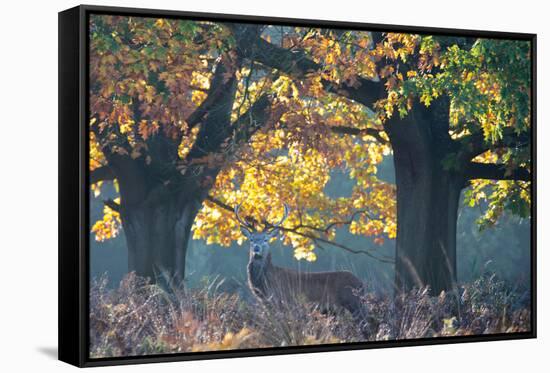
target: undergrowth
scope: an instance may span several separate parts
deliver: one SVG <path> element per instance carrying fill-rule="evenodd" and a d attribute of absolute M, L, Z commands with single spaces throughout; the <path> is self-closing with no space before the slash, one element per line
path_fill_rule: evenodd
<path fill-rule="evenodd" d="M 408 293 L 392 296 L 367 292 L 361 297 L 368 315 L 367 322 L 368 337 L 363 336 L 347 311 L 329 313 L 321 312 L 319 306 L 300 301 L 277 308 L 254 301 L 246 301 L 238 295 L 221 292 L 214 283 L 199 289 L 172 289 L 168 291 L 130 272 L 120 283 L 117 289 L 109 289 L 106 275 L 92 283 L 90 291 L 90 354 L 92 358 L 238 349 L 343 343 L 363 341 L 388 340 L 524 332 L 530 329 L 529 291 L 513 289 L 494 275 L 488 274 L 471 283 L 460 286 L 456 291 L 432 296 L 427 288 L 415 289 Z"/>

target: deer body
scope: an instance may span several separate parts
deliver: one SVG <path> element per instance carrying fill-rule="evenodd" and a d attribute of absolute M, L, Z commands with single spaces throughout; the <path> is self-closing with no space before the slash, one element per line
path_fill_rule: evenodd
<path fill-rule="evenodd" d="M 295 301 L 300 297 L 308 302 L 316 303 L 324 310 L 334 310 L 340 307 L 347 309 L 361 326 L 365 321 L 364 308 L 360 299 L 360 295 L 363 289 L 363 282 L 349 271 L 319 272 L 303 272 L 277 266 L 272 263 L 272 258 L 269 249 L 269 240 L 277 236 L 279 227 L 285 219 L 289 211 L 285 204 L 285 213 L 282 220 L 271 228 L 258 231 L 240 218 L 238 214 L 240 205 L 235 208 L 237 218 L 241 224 L 241 231 L 250 241 L 250 256 L 247 269 L 249 286 L 254 295 L 261 301 L 269 305 L 286 304 Z"/>
<path fill-rule="evenodd" d="M 349 271 L 321 272 L 301 272 L 273 265 L 270 253 L 264 262 L 251 257 L 248 266 L 248 280 L 250 288 L 256 297 L 263 301 L 288 303 L 294 301 L 299 297 L 303 297 L 306 301 L 318 304 L 324 309 L 332 310 L 339 307 L 345 308 L 354 316 L 361 314 L 361 305 L 359 294 L 363 288 L 363 283 Z"/>

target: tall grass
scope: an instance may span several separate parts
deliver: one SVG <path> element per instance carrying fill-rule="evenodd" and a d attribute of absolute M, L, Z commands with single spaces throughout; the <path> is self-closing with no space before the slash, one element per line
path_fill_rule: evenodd
<path fill-rule="evenodd" d="M 431 296 L 425 287 L 395 297 L 368 292 L 361 298 L 368 313 L 367 324 L 368 338 L 364 337 L 348 312 L 325 313 L 316 305 L 305 302 L 299 297 L 291 304 L 273 306 L 220 291 L 220 282 L 213 282 L 199 289 L 171 289 L 167 291 L 130 272 L 116 289 L 109 289 L 107 276 L 92 282 L 90 294 L 90 357 L 112 357 L 184 352 L 341 343 L 348 342 L 471 335 L 528 331 L 530 326 L 529 292 L 511 288 L 491 274 L 485 275 L 472 283 L 461 286 L 454 292 Z"/>

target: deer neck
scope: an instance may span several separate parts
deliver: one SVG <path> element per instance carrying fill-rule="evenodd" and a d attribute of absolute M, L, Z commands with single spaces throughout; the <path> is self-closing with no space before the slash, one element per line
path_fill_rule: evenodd
<path fill-rule="evenodd" d="M 270 253 L 264 258 L 255 258 L 251 256 L 247 267 L 248 277 L 249 284 L 253 293 L 257 296 L 261 298 L 268 297 L 269 294 L 268 283 L 269 274 L 272 269 L 271 255 Z"/>
<path fill-rule="evenodd" d="M 249 275 L 252 280 L 257 278 L 264 277 L 267 272 L 269 271 L 272 266 L 272 260 L 271 253 L 268 253 L 266 257 L 260 258 L 254 258 L 254 256 L 251 256 L 249 261 L 248 268 Z"/>
<path fill-rule="evenodd" d="M 272 258 L 271 253 L 269 253 L 264 257 L 259 258 L 255 257 L 252 253 L 249 259 L 249 266 L 252 266 L 258 268 L 267 268 L 272 265 Z"/>

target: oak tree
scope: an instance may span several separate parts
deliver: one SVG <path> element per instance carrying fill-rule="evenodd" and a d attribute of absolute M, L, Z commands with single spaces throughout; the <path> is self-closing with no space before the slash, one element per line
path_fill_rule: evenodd
<path fill-rule="evenodd" d="M 456 280 L 456 218 L 462 190 L 469 206 L 481 205 L 485 211 L 478 224 L 493 225 L 506 210 L 528 218 L 530 210 L 531 49 L 528 41 L 458 38 L 442 36 L 339 30 L 94 15 L 91 20 L 90 76 L 91 130 L 90 161 L 92 192 L 99 196 L 103 180 L 113 180 L 120 190 L 120 200 L 105 200 L 104 217 L 91 227 L 97 240 L 109 239 L 123 229 L 129 249 L 129 269 L 150 277 L 162 272 L 183 280 L 187 242 L 192 237 L 227 246 L 243 240 L 231 209 L 240 203 L 252 224 L 267 225 L 281 216 L 284 202 L 292 212 L 282 228 L 284 242 L 292 246 L 297 259 L 316 260 L 316 248 L 331 245 L 390 261 L 377 249 L 351 248 L 337 242 L 336 229 L 345 226 L 354 234 L 372 237 L 375 243 L 396 238 L 396 288 L 403 289 L 429 284 L 434 291 L 452 288 Z M 349 196 L 332 198 L 324 190 L 337 168 L 345 171 L 355 183 Z M 396 185 L 378 178 L 377 167 L 388 156 L 393 156 Z"/>

